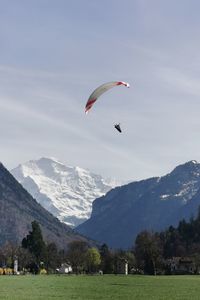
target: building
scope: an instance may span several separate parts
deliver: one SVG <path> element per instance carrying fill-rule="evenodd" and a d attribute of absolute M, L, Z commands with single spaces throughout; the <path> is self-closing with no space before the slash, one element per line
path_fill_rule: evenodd
<path fill-rule="evenodd" d="M 60 268 L 56 269 L 57 273 L 62 274 L 68 274 L 72 273 L 72 269 L 71 265 L 67 263 L 62 263 Z"/>
<path fill-rule="evenodd" d="M 128 261 L 125 259 L 119 259 L 117 260 L 116 269 L 116 273 L 119 274 L 123 274 L 128 275 Z"/>
<path fill-rule="evenodd" d="M 171 274 L 194 274 L 196 270 L 196 267 L 194 261 L 191 257 L 173 257 L 167 261 L 167 265 L 169 269 Z"/>

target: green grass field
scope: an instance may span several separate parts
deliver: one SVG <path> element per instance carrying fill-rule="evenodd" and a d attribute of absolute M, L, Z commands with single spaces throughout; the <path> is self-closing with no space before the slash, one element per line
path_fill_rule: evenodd
<path fill-rule="evenodd" d="M 0 276 L 0 300 L 8 299 L 13 300 L 17 299 L 21 300 L 44 299 L 48 300 L 51 299 L 57 300 L 58 299 L 78 299 L 90 300 L 109 299 L 120 299 L 125 300 L 138 299 L 144 299 L 153 300 L 151 299 L 167 300 L 178 299 L 183 300 L 185 299 L 200 300 L 200 276 L 121 276 L 117 275 L 89 276 L 70 276 L 48 275 L 39 276 L 29 275 L 27 276 Z"/>

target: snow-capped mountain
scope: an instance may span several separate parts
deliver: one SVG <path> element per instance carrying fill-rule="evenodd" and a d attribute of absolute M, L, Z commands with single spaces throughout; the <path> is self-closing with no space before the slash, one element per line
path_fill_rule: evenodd
<path fill-rule="evenodd" d="M 91 217 L 85 222 L 76 228 L 78 232 L 93 239 L 106 244 L 114 248 L 128 248 L 132 247 L 137 234 L 144 230 L 149 230 L 158 231 L 166 229 L 169 225 L 177 226 L 179 221 L 184 218 L 186 220 L 196 216 L 200 207 L 200 163 L 194 160 L 188 162 L 178 166 L 167 175 L 160 177 L 155 177 L 124 185 L 111 190 L 104 196 L 95 200 L 92 205 L 93 207 Z"/>
<path fill-rule="evenodd" d="M 38 160 L 32 160 L 20 165 L 11 171 L 12 174 L 35 199 L 45 208 L 55 216 L 59 218 L 63 222 L 73 227 L 79 225 L 90 217 L 92 206 L 92 202 L 97 198 L 107 193 L 107 192 L 118 184 L 113 180 L 106 181 L 99 175 L 93 174 L 88 170 L 77 167 L 73 167 L 67 166 L 55 159 L 49 158 L 42 158 Z"/>

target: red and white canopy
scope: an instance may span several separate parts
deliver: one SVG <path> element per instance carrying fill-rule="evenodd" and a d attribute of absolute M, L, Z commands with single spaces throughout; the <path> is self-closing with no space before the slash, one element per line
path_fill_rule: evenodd
<path fill-rule="evenodd" d="M 88 112 L 92 107 L 93 105 L 101 95 L 110 89 L 116 86 L 125 85 L 123 86 L 130 87 L 129 83 L 128 83 L 121 81 L 116 81 L 112 82 L 106 83 L 102 85 L 95 89 L 91 95 L 90 96 L 86 104 L 85 109 L 85 113 L 89 113 Z"/>

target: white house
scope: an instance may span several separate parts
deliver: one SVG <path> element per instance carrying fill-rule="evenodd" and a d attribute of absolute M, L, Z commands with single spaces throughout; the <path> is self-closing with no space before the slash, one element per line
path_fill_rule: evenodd
<path fill-rule="evenodd" d="M 68 263 L 65 263 L 61 264 L 61 267 L 55 270 L 60 274 L 67 274 L 72 273 L 72 269 L 71 265 L 68 264 Z"/>

